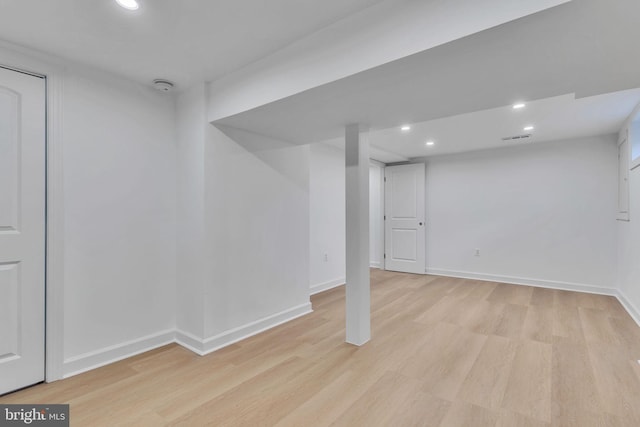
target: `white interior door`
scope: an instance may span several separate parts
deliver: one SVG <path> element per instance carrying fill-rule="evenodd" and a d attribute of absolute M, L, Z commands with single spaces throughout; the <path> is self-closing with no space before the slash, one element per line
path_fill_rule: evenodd
<path fill-rule="evenodd" d="M 44 79 L 0 67 L 0 395 L 44 380 L 45 354 L 44 342 L 45 312 L 44 298 L 45 292 L 45 86 Z"/>
<path fill-rule="evenodd" d="M 391 166 L 385 167 L 385 269 L 389 270 L 421 274 L 425 273 L 425 180 L 425 164 L 408 164 L 410 165 Z"/>

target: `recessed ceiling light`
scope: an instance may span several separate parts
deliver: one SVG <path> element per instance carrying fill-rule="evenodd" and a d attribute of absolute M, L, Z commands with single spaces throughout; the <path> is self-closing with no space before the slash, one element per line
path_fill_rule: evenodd
<path fill-rule="evenodd" d="M 523 103 L 517 103 L 513 105 L 513 109 L 521 109 L 525 107 L 527 105 Z"/>
<path fill-rule="evenodd" d="M 530 131 L 534 130 L 534 126 L 526 126 L 525 128 L 524 126 L 524 131 Z"/>
<path fill-rule="evenodd" d="M 411 126 L 409 125 L 402 125 L 400 129 L 405 132 L 411 130 Z"/>
<path fill-rule="evenodd" d="M 428 146 L 432 146 L 436 143 L 433 141 L 427 141 L 426 144 Z"/>
<path fill-rule="evenodd" d="M 116 0 L 117 3 L 122 7 L 128 10 L 135 10 L 139 9 L 139 3 L 135 0 Z"/>

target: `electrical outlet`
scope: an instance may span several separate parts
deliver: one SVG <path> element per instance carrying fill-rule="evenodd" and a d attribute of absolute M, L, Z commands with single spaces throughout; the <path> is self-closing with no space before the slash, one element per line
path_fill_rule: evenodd
<path fill-rule="evenodd" d="M 479 257 L 480 255 L 480 249 L 476 248 L 474 254 L 474 256 Z"/>
<path fill-rule="evenodd" d="M 324 262 L 328 262 L 328 255 L 326 252 L 324 255 Z"/>

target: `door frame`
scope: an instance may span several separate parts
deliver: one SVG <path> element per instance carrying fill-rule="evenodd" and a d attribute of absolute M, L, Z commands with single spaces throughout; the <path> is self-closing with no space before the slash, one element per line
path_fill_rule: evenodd
<path fill-rule="evenodd" d="M 44 78 L 45 82 L 46 111 L 45 115 L 46 125 L 45 148 L 46 152 L 45 191 L 45 382 L 51 382 L 63 378 L 64 349 L 63 345 L 64 335 L 64 223 L 63 196 L 62 108 L 63 86 L 63 65 L 54 60 L 43 55 L 34 56 L 32 51 L 4 42 L 0 42 L 0 52 L 2 56 L 1 67 Z"/>
<path fill-rule="evenodd" d="M 375 267 L 385 271 L 385 260 L 384 256 L 385 248 L 385 223 L 384 219 L 385 211 L 385 170 L 386 164 L 374 159 L 370 159 L 370 165 L 380 168 L 379 189 L 379 205 L 378 207 L 380 215 L 380 220 L 376 226 L 378 228 L 378 232 L 380 236 L 380 247 L 377 255 L 380 260 L 379 267 Z M 371 220 L 371 214 L 370 216 L 370 222 Z M 373 267 L 371 264 L 370 267 Z"/>
<path fill-rule="evenodd" d="M 631 202 L 629 185 L 630 175 L 630 168 L 631 148 L 628 128 L 627 127 L 617 141 L 618 163 L 618 183 L 617 220 L 620 221 L 630 221 L 630 200 Z M 626 211 L 620 210 L 621 199 L 620 199 L 623 192 L 627 202 Z M 622 187 L 624 181 L 626 181 L 626 192 Z M 623 148 L 623 144 L 627 144 L 625 148 Z"/>

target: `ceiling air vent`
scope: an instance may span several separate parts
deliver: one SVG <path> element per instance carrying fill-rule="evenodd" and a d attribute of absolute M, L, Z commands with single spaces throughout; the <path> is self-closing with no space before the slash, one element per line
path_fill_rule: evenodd
<path fill-rule="evenodd" d="M 513 141 L 525 141 L 531 138 L 532 136 L 532 134 L 524 134 L 522 135 L 518 135 L 506 137 L 503 137 L 502 140 L 506 142 Z"/>

